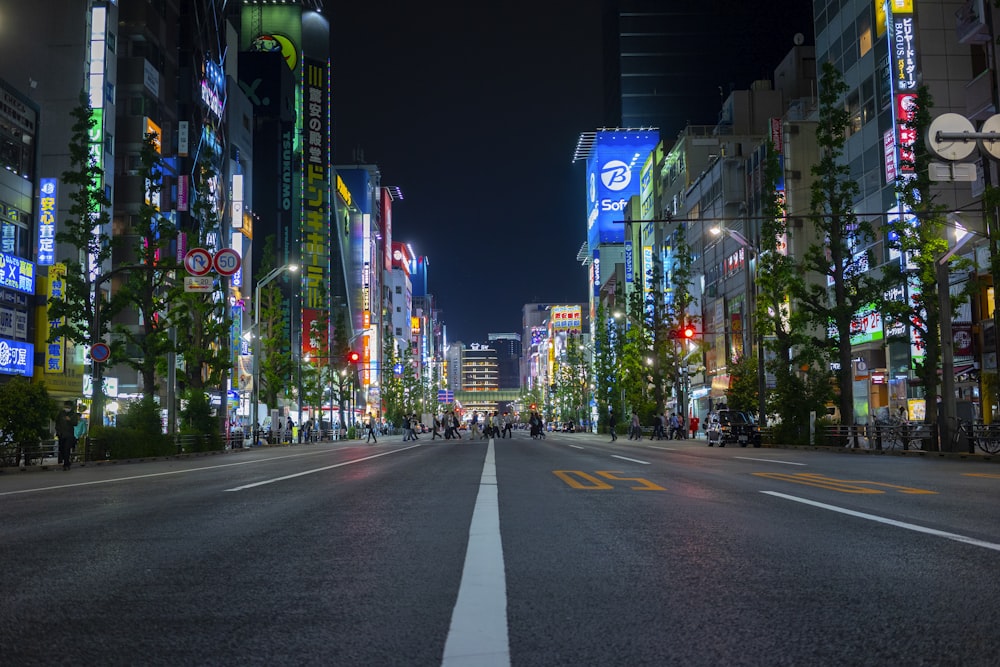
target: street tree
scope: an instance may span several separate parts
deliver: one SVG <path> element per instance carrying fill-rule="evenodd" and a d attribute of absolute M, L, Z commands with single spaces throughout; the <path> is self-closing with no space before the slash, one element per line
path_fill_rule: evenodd
<path fill-rule="evenodd" d="M 595 387 L 595 400 L 597 404 L 599 425 L 603 428 L 608 424 L 608 419 L 611 409 L 618 411 L 618 420 L 622 420 L 625 407 L 621 398 L 622 394 L 621 375 L 619 368 L 622 341 L 621 330 L 603 303 L 599 304 L 595 315 L 594 340 L 594 367 L 592 375 Z M 527 401 L 525 405 L 535 402 L 541 405 L 540 401 Z"/>
<path fill-rule="evenodd" d="M 971 262 L 956 256 L 941 264 L 942 259 L 949 249 L 947 209 L 938 202 L 938 195 L 932 191 L 928 166 L 932 158 L 923 141 L 913 141 L 911 154 L 900 161 L 902 175 L 897 181 L 897 194 L 904 214 L 888 223 L 888 245 L 899 253 L 900 262 L 890 262 L 886 272 L 896 286 L 906 284 L 906 300 L 887 300 L 880 306 L 887 318 L 899 324 L 907 324 L 915 332 L 920 352 L 913 360 L 917 375 L 920 379 L 926 401 L 925 422 L 936 422 L 939 416 L 934 408 L 938 394 L 939 372 L 942 355 L 941 325 L 943 320 L 954 318 L 959 301 L 968 297 L 968 293 L 954 296 L 950 294 L 949 275 L 954 270 L 972 268 Z M 918 88 L 915 105 L 905 126 L 919 137 L 926 136 L 930 124 L 933 101 L 925 86 Z M 966 286 L 971 289 L 976 286 L 970 280 Z"/>
<path fill-rule="evenodd" d="M 807 279 L 793 284 L 796 304 L 811 325 L 829 334 L 814 337 L 818 346 L 825 345 L 827 354 L 836 362 L 840 410 L 844 424 L 854 424 L 852 332 L 857 328 L 858 318 L 885 292 L 888 280 L 866 268 L 876 266 L 870 248 L 875 238 L 871 221 L 856 215 L 853 207 L 859 188 L 844 157 L 844 148 L 850 125 L 850 115 L 843 102 L 847 87 L 841 74 L 831 62 L 822 66 L 817 142 L 820 152 L 819 161 L 811 169 L 815 178 L 811 187 L 810 210 L 815 229 L 815 242 L 808 246 L 798 268 Z"/>
<path fill-rule="evenodd" d="M 229 320 L 226 316 L 227 298 L 224 290 L 226 279 L 219 276 L 211 293 L 187 292 L 181 278 L 175 280 L 170 290 L 169 323 L 184 335 L 175 336 L 177 353 L 183 358 L 183 372 L 180 380 L 181 390 L 194 389 L 200 391 L 208 387 L 220 387 L 223 375 L 229 370 L 228 342 L 230 334 Z M 197 164 L 193 177 L 193 194 L 190 205 L 192 225 L 187 230 L 189 247 L 207 247 L 209 234 L 220 234 L 219 204 L 212 192 L 212 185 L 217 175 L 211 164 L 205 159 Z"/>
<path fill-rule="evenodd" d="M 260 381 L 259 395 L 263 397 L 263 402 L 272 408 L 277 406 L 279 396 L 287 399 L 290 385 L 289 380 L 294 369 L 292 351 L 289 313 L 279 283 L 288 277 L 283 275 L 269 283 L 259 290 L 260 295 L 258 332 L 262 357 L 258 362 Z M 270 235 L 265 239 L 260 270 L 261 275 L 266 275 L 275 268 L 273 258 L 278 256 L 275 235 Z"/>
<path fill-rule="evenodd" d="M 113 237 L 106 232 L 110 226 L 109 210 L 111 205 L 104 191 L 104 171 L 91 148 L 91 135 L 96 125 L 88 95 L 84 91 L 72 113 L 73 123 L 69 147 L 69 167 L 61 176 L 61 182 L 69 191 L 69 215 L 57 224 L 56 243 L 66 250 L 62 263 L 65 267 L 62 296 L 48 302 L 48 318 L 51 323 L 50 341 L 62 337 L 76 346 L 88 346 L 100 339 L 108 330 L 114 312 L 109 301 L 94 298 L 94 279 L 110 261 L 114 246 Z M 100 331 L 93 330 L 97 308 L 101 308 Z M 102 425 L 102 420 L 98 414 L 91 424 Z M 103 387 L 93 387 L 94 393 L 103 394 Z M 99 396 L 94 402 L 103 406 L 103 398 Z"/>
<path fill-rule="evenodd" d="M 808 437 L 810 412 L 820 412 L 832 395 L 832 378 L 822 350 L 816 347 L 807 319 L 800 309 L 792 308 L 790 295 L 803 280 L 794 259 L 784 247 L 789 235 L 784 195 L 778 188 L 781 169 L 776 146 L 770 140 L 767 145 L 764 167 L 762 218 L 757 246 L 756 289 L 757 296 L 754 317 L 758 334 L 765 350 L 765 367 L 775 378 L 774 390 L 766 391 L 765 414 L 780 414 L 780 421 L 774 426 L 777 439 L 782 442 L 796 442 Z M 755 395 L 764 384 L 757 376 L 760 368 L 759 359 L 752 359 Z M 759 394 L 752 402 L 752 411 L 759 412 Z M 742 369 L 743 376 L 749 369 Z"/>
<path fill-rule="evenodd" d="M 156 133 L 146 133 L 139 152 L 139 166 L 137 178 L 144 184 L 145 197 L 139 206 L 135 224 L 132 229 L 130 253 L 125 263 L 136 268 L 125 272 L 118 290 L 111 298 L 119 312 L 127 310 L 138 315 L 138 323 L 117 323 L 112 327 L 119 339 L 112 346 L 112 360 L 123 363 L 139 373 L 144 401 L 153 402 L 157 389 L 157 363 L 175 348 L 169 336 L 170 285 L 174 275 L 180 268 L 170 251 L 177 236 L 176 226 L 160 211 L 159 204 L 163 173 L 163 166 L 159 151 L 159 138 Z"/>

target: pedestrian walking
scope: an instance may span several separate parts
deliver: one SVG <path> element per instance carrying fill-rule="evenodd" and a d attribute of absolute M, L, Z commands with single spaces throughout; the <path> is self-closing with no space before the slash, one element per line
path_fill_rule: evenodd
<path fill-rule="evenodd" d="M 366 442 L 370 442 L 373 440 L 377 445 L 377 438 L 375 430 L 375 420 L 374 415 L 369 415 L 367 422 L 367 438 Z"/>
<path fill-rule="evenodd" d="M 479 420 L 479 416 L 477 411 L 473 411 L 472 416 L 470 420 L 470 427 L 469 431 L 470 435 L 470 438 L 474 440 L 480 438 Z"/>
<path fill-rule="evenodd" d="M 613 409 L 611 409 L 609 415 L 609 425 L 611 436 L 611 442 L 615 442 L 617 439 L 616 430 L 617 422 L 617 418 Z"/>
<path fill-rule="evenodd" d="M 445 417 L 448 422 L 447 428 L 451 433 L 453 438 L 462 439 L 459 430 L 459 421 L 453 410 Z"/>
<path fill-rule="evenodd" d="M 63 403 L 63 408 L 56 418 L 56 433 L 58 441 L 58 460 L 62 465 L 64 470 L 69 470 L 71 466 L 71 452 L 74 447 L 75 437 L 75 428 L 79 420 L 75 401 L 69 399 Z"/>
<path fill-rule="evenodd" d="M 634 409 L 631 415 L 631 419 L 629 440 L 641 440 L 641 424 L 637 413 Z"/>
<path fill-rule="evenodd" d="M 503 430 L 504 432 L 502 437 L 506 438 L 507 437 L 513 438 L 512 433 L 512 416 L 508 413 L 504 413 L 503 422 Z"/>
<path fill-rule="evenodd" d="M 669 420 L 669 439 L 681 439 L 681 432 L 680 421 L 675 413 L 671 413 Z"/>
<path fill-rule="evenodd" d="M 435 414 L 433 417 L 432 440 L 436 439 L 439 437 L 443 437 L 441 433 L 441 421 L 438 415 Z"/>

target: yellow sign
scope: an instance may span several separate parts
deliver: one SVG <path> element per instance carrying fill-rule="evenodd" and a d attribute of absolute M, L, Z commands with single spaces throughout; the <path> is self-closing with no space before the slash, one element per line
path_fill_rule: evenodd
<path fill-rule="evenodd" d="M 913 14 L 913 0 L 891 0 L 891 10 L 893 14 Z"/>
<path fill-rule="evenodd" d="M 351 206 L 352 202 L 351 192 L 339 175 L 337 175 L 336 182 L 336 190 L 347 206 Z"/>
<path fill-rule="evenodd" d="M 47 332 L 45 346 L 45 360 L 44 373 L 63 373 L 64 369 L 65 347 L 66 343 L 64 337 L 52 338 L 52 334 L 55 329 L 63 324 L 64 318 L 55 319 L 47 318 Z M 57 263 L 49 267 L 48 276 L 47 303 L 54 300 L 61 301 L 65 296 L 65 283 L 66 267 L 64 263 Z"/>

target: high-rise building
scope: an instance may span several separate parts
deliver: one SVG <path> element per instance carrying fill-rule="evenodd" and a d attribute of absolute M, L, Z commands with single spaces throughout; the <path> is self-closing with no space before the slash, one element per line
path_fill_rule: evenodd
<path fill-rule="evenodd" d="M 520 381 L 521 335 L 516 333 L 489 333 L 488 338 L 488 345 L 497 351 L 498 367 L 498 383 L 500 389 L 520 389 Z"/>
<path fill-rule="evenodd" d="M 810 3 L 797 0 L 780 0 L 764 3 L 710 2 L 706 3 L 664 2 L 660 0 L 606 0 L 604 7 L 605 95 L 605 125 L 610 127 L 657 128 L 668 141 L 688 124 L 715 124 L 722 103 L 732 90 L 768 76 L 785 51 L 791 47 L 794 33 L 811 31 Z M 751 52 L 754 58 L 740 57 Z"/>

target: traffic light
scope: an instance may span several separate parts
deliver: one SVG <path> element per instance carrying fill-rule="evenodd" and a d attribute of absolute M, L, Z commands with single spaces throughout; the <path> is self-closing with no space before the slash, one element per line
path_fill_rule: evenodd
<path fill-rule="evenodd" d="M 347 361 L 352 364 L 356 364 L 360 362 L 361 356 L 359 352 L 352 350 L 347 355 Z"/>
<path fill-rule="evenodd" d="M 687 340 L 691 340 L 696 336 L 697 332 L 693 325 L 688 324 L 678 329 L 671 329 L 669 332 L 669 339 Z"/>
<path fill-rule="evenodd" d="M 531 405 L 530 403 L 530 408 L 533 412 L 534 411 L 537 409 L 537 405 L 536 403 L 532 403 Z"/>

